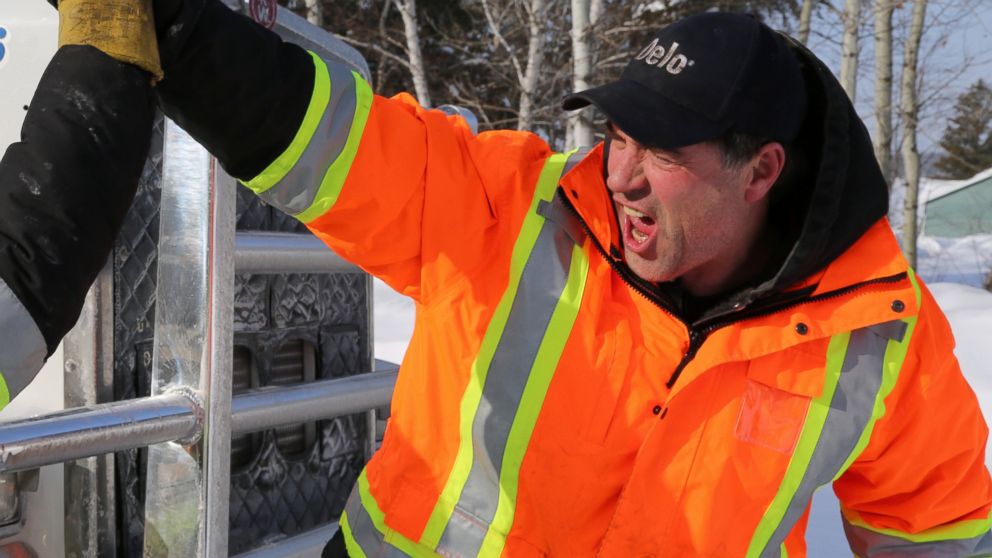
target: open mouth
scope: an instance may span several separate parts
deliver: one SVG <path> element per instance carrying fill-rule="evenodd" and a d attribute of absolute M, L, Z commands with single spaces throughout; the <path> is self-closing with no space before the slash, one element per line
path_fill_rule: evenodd
<path fill-rule="evenodd" d="M 627 248 L 639 253 L 645 249 L 656 232 L 657 226 L 655 220 L 646 214 L 635 209 L 625 206 L 620 206 L 624 215 L 624 240 Z"/>

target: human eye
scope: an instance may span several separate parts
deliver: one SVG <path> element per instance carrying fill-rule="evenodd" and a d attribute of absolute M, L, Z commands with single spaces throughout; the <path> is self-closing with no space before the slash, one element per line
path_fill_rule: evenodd
<path fill-rule="evenodd" d="M 674 154 L 666 150 L 656 149 L 652 149 L 649 151 L 650 155 L 650 159 L 655 163 L 662 166 L 679 166 L 679 160 Z"/>

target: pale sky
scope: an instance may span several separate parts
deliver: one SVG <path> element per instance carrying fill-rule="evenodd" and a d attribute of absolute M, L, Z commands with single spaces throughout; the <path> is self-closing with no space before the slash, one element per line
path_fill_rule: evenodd
<path fill-rule="evenodd" d="M 939 150 L 938 142 L 946 126 L 949 113 L 955 99 L 980 77 L 992 82 L 992 0 L 930 0 L 928 4 L 926 29 L 921 50 L 920 71 L 925 72 L 928 86 L 923 94 L 930 97 L 929 105 L 925 107 L 918 133 L 918 143 L 922 151 Z M 856 105 L 870 132 L 874 133 L 873 99 L 874 95 L 874 49 L 870 8 L 866 6 L 861 16 L 866 20 L 860 37 L 861 49 Z M 813 33 L 809 41 L 811 49 L 838 74 L 840 55 L 840 33 L 837 14 L 821 7 L 813 24 Z M 902 45 L 900 38 L 894 48 L 894 72 L 893 104 L 898 107 L 900 90 L 899 83 Z M 894 28 L 909 19 L 912 2 L 906 2 L 893 18 Z M 938 88 L 934 84 L 945 85 Z"/>

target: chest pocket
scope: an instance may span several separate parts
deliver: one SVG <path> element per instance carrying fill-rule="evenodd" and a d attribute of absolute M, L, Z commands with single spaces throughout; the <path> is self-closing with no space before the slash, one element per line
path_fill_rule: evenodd
<path fill-rule="evenodd" d="M 826 342 L 814 342 L 752 360 L 749 365 L 734 434 L 737 439 L 782 453 L 791 454 L 802 431 L 811 401 L 822 393 L 824 385 L 824 368 L 826 360 Z"/>

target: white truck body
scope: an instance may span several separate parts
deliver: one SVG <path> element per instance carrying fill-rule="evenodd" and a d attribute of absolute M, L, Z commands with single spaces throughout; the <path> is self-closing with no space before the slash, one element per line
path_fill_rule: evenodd
<path fill-rule="evenodd" d="M 0 154 L 11 144 L 19 140 L 21 127 L 27 107 L 44 70 L 57 48 L 58 15 L 55 9 L 43 0 L 14 0 L 0 3 L 0 107 Z M 62 522 L 50 518 L 63 516 L 63 465 L 55 464 L 41 468 L 37 492 L 21 491 L 21 526 L 15 535 L 3 542 L 23 541 L 41 557 L 61 558 L 64 554 Z M 0 421 L 6 422 L 64 409 L 62 361 L 62 349 L 60 345 L 33 382 L 14 400 L 0 412 Z"/>

